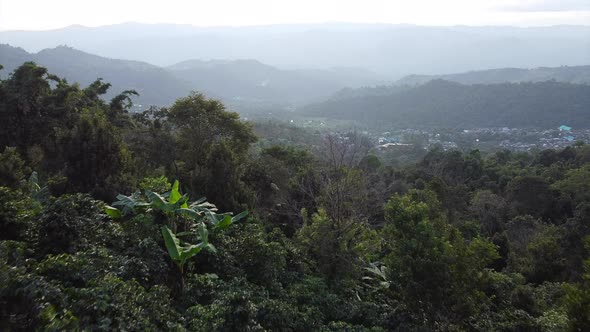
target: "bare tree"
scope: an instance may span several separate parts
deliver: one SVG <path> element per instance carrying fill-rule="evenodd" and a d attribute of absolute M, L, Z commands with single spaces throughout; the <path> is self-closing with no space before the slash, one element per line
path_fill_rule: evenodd
<path fill-rule="evenodd" d="M 337 133 L 330 133 L 324 137 L 324 157 L 327 161 L 329 166 L 333 169 L 337 169 L 343 167 L 353 168 L 357 166 L 362 159 L 366 156 L 372 147 L 371 142 L 369 138 L 354 131 L 345 134 Z"/>

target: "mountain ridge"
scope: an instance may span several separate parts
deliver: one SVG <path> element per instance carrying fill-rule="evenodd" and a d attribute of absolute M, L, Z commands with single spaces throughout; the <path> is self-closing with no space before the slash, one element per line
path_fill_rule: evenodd
<path fill-rule="evenodd" d="M 112 97 L 119 91 L 135 88 L 141 95 L 133 99 L 139 104 L 166 106 L 193 90 L 205 93 L 209 97 L 217 98 L 235 106 L 236 102 L 275 103 L 279 101 L 286 103 L 303 103 L 324 98 L 347 86 L 359 87 L 363 85 L 376 83 L 379 79 L 376 74 L 362 72 L 337 75 L 328 71 L 309 70 L 311 72 L 279 69 L 252 59 L 224 60 L 186 60 L 170 67 L 160 67 L 141 61 L 110 58 L 93 54 L 64 45 L 40 51 L 36 53 L 28 53 L 24 49 L 0 43 L 0 63 L 5 67 L 0 75 L 6 75 L 26 61 L 33 61 L 47 68 L 52 73 L 86 85 L 98 78 L 102 78 L 113 85 L 106 97 Z"/>
<path fill-rule="evenodd" d="M 140 60 L 160 66 L 167 66 L 190 58 L 207 59 L 230 59 L 253 58 L 274 67 L 324 69 L 332 67 L 359 67 L 378 72 L 391 81 L 413 73 L 446 74 L 471 70 L 511 67 L 531 67 L 587 64 L 590 54 L 590 26 L 516 27 L 476 27 L 462 26 L 440 27 L 409 25 L 357 24 L 303 24 L 242 27 L 198 27 L 185 25 L 128 23 L 110 26 L 42 31 L 0 31 L 0 42 L 18 45 L 31 53 L 65 43 L 83 51 L 111 58 Z"/>

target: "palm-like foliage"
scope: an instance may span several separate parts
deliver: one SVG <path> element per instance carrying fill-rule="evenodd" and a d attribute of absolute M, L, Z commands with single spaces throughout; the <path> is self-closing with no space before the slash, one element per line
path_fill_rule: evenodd
<path fill-rule="evenodd" d="M 368 276 L 364 276 L 362 279 L 368 282 L 367 286 L 376 290 L 382 290 L 389 289 L 391 284 L 387 276 L 387 267 L 379 262 L 371 262 L 368 267 L 363 268 L 370 274 Z"/>
<path fill-rule="evenodd" d="M 182 245 L 180 239 L 167 226 L 163 226 L 161 229 L 167 250 L 172 260 L 179 268 L 182 273 L 185 263 L 191 258 L 200 252 L 204 249 L 214 252 L 216 251 L 215 247 L 210 243 L 208 242 L 207 229 L 203 226 L 199 227 L 202 231 L 201 236 L 201 242 L 197 244 L 188 244 Z"/>
<path fill-rule="evenodd" d="M 111 218 L 116 219 L 133 212 L 149 212 L 157 210 L 167 215 L 168 224 L 161 227 L 162 236 L 171 260 L 177 265 L 182 275 L 184 271 L 184 267 L 189 259 L 193 257 L 205 249 L 211 252 L 216 252 L 215 248 L 209 241 L 209 227 L 216 230 L 223 230 L 247 216 L 247 210 L 235 216 L 231 213 L 217 213 L 217 209 L 214 204 L 207 202 L 204 197 L 189 204 L 187 195 L 181 195 L 179 188 L 179 182 L 175 181 L 170 192 L 162 194 L 146 190 L 142 193 L 138 191 L 129 196 L 121 195 L 116 196 L 118 200 L 110 206 L 106 206 L 105 211 Z M 176 233 L 177 226 L 181 221 L 189 226 L 182 232 Z M 188 243 L 180 239 L 189 237 L 198 240 L 196 244 Z"/>

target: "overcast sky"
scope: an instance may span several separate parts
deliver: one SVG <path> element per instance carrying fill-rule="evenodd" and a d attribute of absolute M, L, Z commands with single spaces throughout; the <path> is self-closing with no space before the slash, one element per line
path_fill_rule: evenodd
<path fill-rule="evenodd" d="M 75 24 L 95 26 L 127 22 L 158 23 L 178 23 L 202 26 L 235 26 L 292 23 L 356 22 L 373 23 L 407 23 L 423 25 L 510 25 L 527 26 L 573 24 L 590 25 L 590 0 L 160 0 L 102 0 L 98 1 L 76 0 L 0 0 L 0 30 L 11 30 L 15 29 L 36 30 L 53 29 Z"/>

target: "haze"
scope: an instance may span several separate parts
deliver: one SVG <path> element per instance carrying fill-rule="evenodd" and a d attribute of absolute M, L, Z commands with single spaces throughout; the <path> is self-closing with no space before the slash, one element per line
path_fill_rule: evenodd
<path fill-rule="evenodd" d="M 390 23 L 395 24 L 406 23 L 424 25 L 505 25 L 528 26 L 551 25 L 590 25 L 590 2 L 583 0 L 533 0 L 529 1 L 505 0 L 451 0 L 447 1 L 425 0 L 404 1 L 394 0 L 324 0 L 320 1 L 308 0 L 288 0 L 284 1 L 262 0 L 243 1 L 235 0 L 201 1 L 174 0 L 168 1 L 124 1 L 108 0 L 97 2 L 65 0 L 48 1 L 28 0 L 0 0 L 0 30 L 43 30 L 60 28 L 69 25 L 78 24 L 88 26 L 98 26 L 127 22 L 188 24 L 200 26 L 236 26 L 307 23 L 343 22 L 364 23 Z"/>

